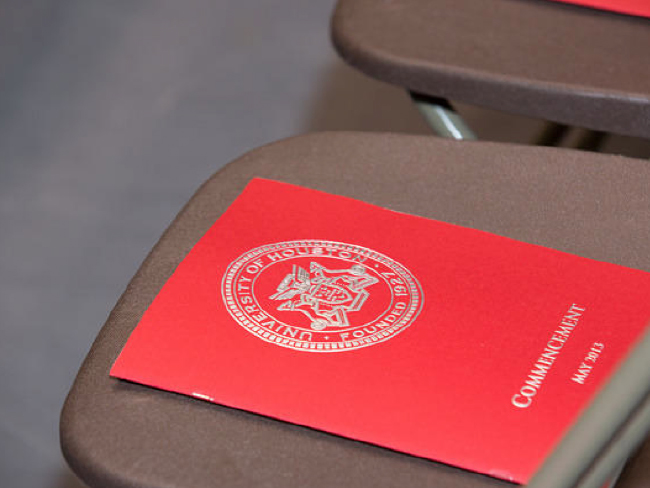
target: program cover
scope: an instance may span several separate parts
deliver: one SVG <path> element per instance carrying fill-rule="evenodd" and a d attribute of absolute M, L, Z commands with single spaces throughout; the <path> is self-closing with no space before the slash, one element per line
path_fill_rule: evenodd
<path fill-rule="evenodd" d="M 618 13 L 650 18 L 650 2 L 647 0 L 553 0 L 553 1 L 573 4 L 596 9 L 610 11 Z"/>
<path fill-rule="evenodd" d="M 525 483 L 639 337 L 650 317 L 650 274 L 573 255 L 476 230 L 388 210 L 356 200 L 269 180 L 254 179 L 188 254 L 148 308 L 111 370 L 113 376 L 363 441 L 511 481 Z"/>

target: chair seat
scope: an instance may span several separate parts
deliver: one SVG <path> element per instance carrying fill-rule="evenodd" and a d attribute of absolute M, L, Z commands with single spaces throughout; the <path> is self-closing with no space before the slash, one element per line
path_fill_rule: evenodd
<path fill-rule="evenodd" d="M 633 17 L 545 0 L 402 0 L 379 2 L 372 0 L 340 0 L 333 18 L 333 41 L 342 57 L 354 66 L 372 76 L 416 92 L 537 118 L 627 135 L 650 138 L 650 19 Z"/>
<path fill-rule="evenodd" d="M 109 369 L 148 305 L 186 254 L 253 177 L 266 177 L 363 200 L 389 208 L 483 230 L 593 258 L 650 271 L 650 197 L 647 191 L 650 167 L 645 161 L 553 148 L 540 148 L 481 142 L 457 142 L 430 137 L 386 134 L 324 133 L 289 139 L 254 150 L 219 171 L 200 188 L 162 236 L 128 286 L 93 345 L 71 389 L 61 416 L 61 440 L 63 452 L 74 471 L 90 486 L 107 487 L 266 487 L 309 486 L 315 488 L 349 486 L 388 487 L 403 486 L 465 488 L 509 486 L 506 482 L 358 442 L 236 410 L 110 378 Z M 620 487 L 626 488 L 650 485 L 649 444 L 626 469 Z"/>

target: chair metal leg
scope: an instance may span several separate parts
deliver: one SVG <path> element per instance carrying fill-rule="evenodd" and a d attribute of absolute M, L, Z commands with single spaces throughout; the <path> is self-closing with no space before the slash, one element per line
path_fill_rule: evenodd
<path fill-rule="evenodd" d="M 541 133 L 536 139 L 534 144 L 540 146 L 559 146 L 567 134 L 570 130 L 570 127 L 566 125 L 553 122 L 547 122 L 544 127 Z"/>
<path fill-rule="evenodd" d="M 606 132 L 591 130 L 587 130 L 582 136 L 576 146 L 576 148 L 582 150 L 598 152 L 601 148 L 605 141 L 608 135 Z"/>
<path fill-rule="evenodd" d="M 419 110 L 435 133 L 442 137 L 460 140 L 474 140 L 478 138 L 467 125 L 460 115 L 454 111 L 452 107 L 446 99 L 428 96 L 410 92 L 411 97 Z"/>
<path fill-rule="evenodd" d="M 415 93 L 409 92 L 412 99 L 418 109 L 434 132 L 439 136 L 459 140 L 474 140 L 478 138 L 446 99 Z M 570 126 L 553 122 L 548 122 L 536 140 L 534 145 L 545 146 L 559 146 L 571 130 Z M 577 149 L 596 151 L 600 149 L 607 136 L 605 132 L 589 130 L 581 138 L 576 145 Z"/>
<path fill-rule="evenodd" d="M 572 129 L 570 126 L 553 122 L 547 122 L 542 132 L 535 141 L 535 145 L 542 146 L 559 146 L 567 136 Z M 598 152 L 604 143 L 608 135 L 606 132 L 591 130 L 585 130 L 575 144 L 575 149 Z"/>

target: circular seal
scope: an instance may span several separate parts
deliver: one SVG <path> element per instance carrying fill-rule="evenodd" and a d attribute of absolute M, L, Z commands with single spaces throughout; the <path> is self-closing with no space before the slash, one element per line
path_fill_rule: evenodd
<path fill-rule="evenodd" d="M 358 349 L 388 340 L 407 328 L 415 319 L 422 307 L 423 295 L 420 285 L 408 269 L 385 255 L 361 246 L 330 241 L 301 240 L 268 244 L 246 252 L 229 265 L 222 279 L 222 297 L 227 309 L 237 323 L 262 340 L 284 347 L 302 351 L 319 352 L 334 352 Z"/>

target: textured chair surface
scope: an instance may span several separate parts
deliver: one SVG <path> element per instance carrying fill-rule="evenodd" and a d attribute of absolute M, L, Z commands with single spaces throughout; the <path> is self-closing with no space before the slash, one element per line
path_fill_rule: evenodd
<path fill-rule="evenodd" d="M 414 91 L 523 115 L 627 135 L 650 138 L 650 19 L 633 17 L 545 0 L 393 0 L 379 2 L 375 0 L 340 0 L 333 17 L 332 29 L 334 44 L 344 59 L 369 75 Z"/>
<path fill-rule="evenodd" d="M 650 179 L 650 165 L 644 161 L 555 148 L 539 148 L 480 142 L 456 142 L 432 137 L 385 134 L 325 133 L 289 139 L 254 150 L 219 171 L 200 188 L 163 235 L 135 275 L 98 336 L 80 370 L 61 414 L 61 439 L 63 451 L 73 470 L 92 487 L 263 487 L 308 486 L 316 488 L 340 486 L 470 488 L 508 486 L 508 483 L 440 464 L 228 408 L 110 378 L 108 371 L 143 313 L 183 257 L 254 176 L 265 177 L 352 197 L 393 209 L 479 229 L 605 261 L 650 271 L 650 196 L 647 190 Z M 650 485 L 650 446 L 640 453 L 624 474 L 622 488 Z"/>

